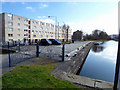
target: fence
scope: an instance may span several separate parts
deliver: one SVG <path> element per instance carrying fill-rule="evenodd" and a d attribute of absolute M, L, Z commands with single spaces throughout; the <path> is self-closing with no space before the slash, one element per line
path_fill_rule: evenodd
<path fill-rule="evenodd" d="M 22 46 L 19 44 L 13 47 L 10 47 L 8 43 L 8 47 L 9 51 L 12 50 L 17 52 L 15 53 L 8 52 L 8 55 L 4 55 L 8 57 L 7 61 L 8 59 L 8 61 L 5 62 L 5 60 L 3 60 L 3 64 L 4 62 L 3 66 L 12 66 L 18 63 L 26 60 L 29 59 L 36 57 L 40 57 L 52 59 L 58 61 L 64 61 L 71 58 L 75 54 L 79 51 L 80 47 L 84 48 L 85 45 L 89 43 L 86 42 L 82 42 L 78 43 L 70 44 L 63 45 L 65 44 L 61 45 L 57 45 L 43 46 L 40 45 L 39 47 L 39 44 L 29 45 Z M 73 53 L 72 54 L 71 56 L 71 51 L 72 52 L 75 52 Z M 9 63 L 8 64 L 8 65 L 5 64 Z"/>
<path fill-rule="evenodd" d="M 44 57 L 49 58 L 60 61 L 65 61 L 63 60 L 62 59 L 62 48 L 63 50 L 62 45 L 58 46 L 52 46 L 54 45 L 50 46 L 39 46 L 39 45 L 38 43 L 33 45 L 28 45 L 22 46 L 18 43 L 19 44 L 13 47 L 10 46 L 9 41 L 8 43 L 8 47 L 5 49 L 8 49 L 8 55 L 5 56 L 8 57 L 8 61 L 4 62 L 4 59 L 3 62 L 3 67 L 6 66 L 4 67 L 9 66 L 10 67 L 12 66 L 23 61 L 36 57 Z M 17 51 L 15 52 L 10 52 L 12 51 Z M 8 62 L 8 65 L 7 64 Z"/>

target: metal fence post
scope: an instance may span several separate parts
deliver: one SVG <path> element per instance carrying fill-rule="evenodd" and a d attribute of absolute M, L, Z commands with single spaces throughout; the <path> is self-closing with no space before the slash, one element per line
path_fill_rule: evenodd
<path fill-rule="evenodd" d="M 36 57 L 39 57 L 39 45 L 37 41 L 36 50 Z"/>
<path fill-rule="evenodd" d="M 8 44 L 8 50 L 9 62 L 9 67 L 11 67 L 11 63 L 10 52 L 9 45 L 9 41 Z"/>
<path fill-rule="evenodd" d="M 64 57 L 65 49 L 65 44 L 63 44 L 62 51 L 62 61 L 64 61 Z"/>

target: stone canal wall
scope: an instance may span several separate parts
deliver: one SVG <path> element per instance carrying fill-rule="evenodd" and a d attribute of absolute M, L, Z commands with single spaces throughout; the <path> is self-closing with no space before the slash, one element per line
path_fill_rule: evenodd
<path fill-rule="evenodd" d="M 70 73 L 77 74 L 80 70 L 82 67 L 86 57 L 87 57 L 88 54 L 93 44 L 93 42 L 88 42 L 90 43 L 87 43 L 84 45 L 82 47 L 79 51 L 74 53 L 75 55 L 72 56 L 68 58 L 67 57 L 64 63 L 63 61 L 61 65 L 59 65 L 55 70 L 54 68 L 53 74 L 58 77 L 59 77 L 59 73 L 62 72 Z M 67 60 L 68 59 L 70 60 Z"/>
<path fill-rule="evenodd" d="M 88 54 L 90 50 L 93 45 L 94 42 L 89 42 L 85 44 L 81 47 L 77 49 L 79 50 L 77 51 L 73 53 L 72 52 L 73 56 L 72 54 L 71 57 L 68 55 L 66 56 L 69 56 L 65 61 L 52 71 L 52 75 L 54 75 L 56 77 L 61 78 L 61 79 L 70 81 L 78 85 L 78 86 L 82 86 L 92 88 L 107 88 L 111 89 L 110 88 L 112 89 L 113 85 L 112 83 L 100 80 L 90 79 L 92 78 L 83 77 L 75 74 L 79 74 L 85 61 Z"/>

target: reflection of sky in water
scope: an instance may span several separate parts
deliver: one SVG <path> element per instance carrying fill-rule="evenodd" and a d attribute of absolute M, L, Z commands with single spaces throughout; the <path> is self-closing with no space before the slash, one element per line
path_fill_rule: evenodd
<path fill-rule="evenodd" d="M 98 45 L 101 46 L 105 47 L 103 51 L 98 53 L 97 52 L 95 53 L 96 52 L 91 52 L 92 54 L 101 56 L 106 59 L 108 60 L 112 60 L 112 62 L 116 63 L 117 55 L 118 42 L 112 41 L 108 41 L 110 42 L 104 42 L 106 43 L 102 45 Z"/>
<path fill-rule="evenodd" d="M 85 64 L 84 64 L 80 74 L 81 76 L 85 76 L 91 78 L 103 80 L 107 81 L 112 82 L 114 81 L 115 65 L 117 57 L 117 54 L 118 42 L 112 41 L 108 41 L 101 45 L 98 45 L 104 47 L 101 51 L 98 52 L 94 51 L 95 50 L 96 50 L 97 49 L 95 49 L 93 50 L 90 50 L 90 52 L 86 60 Z M 98 49 L 97 50 L 99 50 L 101 49 Z"/>

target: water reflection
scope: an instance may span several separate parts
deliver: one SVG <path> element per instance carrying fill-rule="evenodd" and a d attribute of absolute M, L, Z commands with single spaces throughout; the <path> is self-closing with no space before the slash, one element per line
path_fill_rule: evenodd
<path fill-rule="evenodd" d="M 99 45 L 95 46 L 97 45 L 93 46 L 93 47 L 90 51 L 87 57 L 82 69 L 80 73 L 80 76 L 83 76 L 95 79 L 103 80 L 105 81 L 114 82 L 115 67 L 116 63 L 117 56 L 118 42 L 112 41 L 108 41 L 103 44 Z"/>
<path fill-rule="evenodd" d="M 93 46 L 91 50 L 94 52 L 100 52 L 104 50 L 104 46 L 94 45 Z"/>

